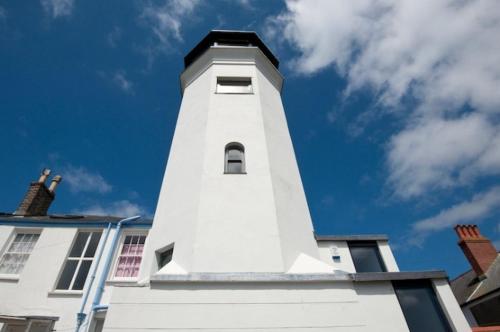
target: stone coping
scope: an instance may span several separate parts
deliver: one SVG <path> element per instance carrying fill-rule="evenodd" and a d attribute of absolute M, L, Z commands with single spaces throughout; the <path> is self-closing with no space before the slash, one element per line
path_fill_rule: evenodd
<path fill-rule="evenodd" d="M 298 274 L 276 273 L 197 273 L 170 275 L 172 274 L 153 275 L 150 279 L 150 283 L 177 282 L 272 282 L 341 282 L 350 281 L 359 282 L 380 281 L 403 280 L 432 279 L 440 279 L 447 278 L 447 274 L 443 271 L 396 272 L 380 272 L 358 273 L 347 273 L 342 271 L 338 271 L 334 273 Z"/>
<path fill-rule="evenodd" d="M 356 282 L 376 281 L 380 281 L 405 280 L 431 279 L 443 279 L 448 277 L 445 271 L 439 270 L 431 271 L 404 272 L 378 272 L 356 273 L 350 274 L 352 280 Z"/>
<path fill-rule="evenodd" d="M 388 241 L 388 236 L 384 234 L 373 234 L 351 235 L 321 235 L 315 234 L 315 237 L 317 241 Z"/>

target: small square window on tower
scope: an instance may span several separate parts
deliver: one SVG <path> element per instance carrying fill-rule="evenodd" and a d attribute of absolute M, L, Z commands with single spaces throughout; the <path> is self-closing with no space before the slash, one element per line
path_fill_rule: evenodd
<path fill-rule="evenodd" d="M 158 267 L 158 269 L 160 269 L 172 261 L 174 249 L 173 243 L 161 249 L 156 251 L 156 255 Z"/>
<path fill-rule="evenodd" d="M 247 77 L 248 78 L 238 77 L 217 77 L 217 84 L 216 93 L 229 94 L 249 94 L 253 93 L 252 83 L 251 78 Z"/>

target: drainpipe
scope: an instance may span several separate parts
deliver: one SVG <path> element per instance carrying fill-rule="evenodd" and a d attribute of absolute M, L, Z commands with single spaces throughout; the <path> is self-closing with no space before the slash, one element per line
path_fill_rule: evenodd
<path fill-rule="evenodd" d="M 97 310 L 102 310 L 107 308 L 108 306 L 98 305 L 104 291 L 105 283 L 110 267 L 116 245 L 120 235 L 121 227 L 124 223 L 131 222 L 138 220 L 142 216 L 136 216 L 128 218 L 120 220 L 117 224 L 116 230 L 109 249 L 98 286 L 92 305 L 92 311 Z M 80 310 L 77 314 L 77 321 L 76 332 L 80 332 L 79 331 L 87 315 L 84 312 L 85 306 L 89 296 L 92 284 L 95 279 L 101 258 L 111 229 L 112 223 L 109 223 L 108 226 L 103 244 L 100 249 L 98 254 L 89 284 L 85 292 Z"/>
<path fill-rule="evenodd" d="M 109 273 L 114 253 L 115 248 L 120 236 L 121 230 L 121 226 L 129 222 L 133 222 L 141 218 L 141 215 L 132 217 L 120 220 L 117 224 L 115 233 L 112 240 L 101 275 L 98 286 L 96 290 L 92 304 L 92 311 L 107 309 L 107 305 L 99 305 L 104 291 L 105 285 L 106 280 Z"/>
<path fill-rule="evenodd" d="M 77 314 L 77 319 L 76 332 L 79 331 L 86 317 L 84 311 L 86 303 L 90 294 L 90 291 L 94 282 L 101 258 L 109 236 L 110 230 L 112 226 L 112 223 L 109 223 L 105 235 L 104 240 L 101 246 L 97 255 L 93 270 L 90 278 L 89 283 L 85 291 L 80 309 L 80 310 Z"/>

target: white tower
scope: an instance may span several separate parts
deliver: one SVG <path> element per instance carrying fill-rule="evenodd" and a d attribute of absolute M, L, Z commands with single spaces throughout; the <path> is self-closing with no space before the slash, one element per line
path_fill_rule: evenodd
<path fill-rule="evenodd" d="M 253 32 L 212 31 L 185 58 L 186 69 L 181 76 L 183 98 L 165 175 L 152 228 L 146 241 L 139 279 L 126 283 L 116 282 L 111 294 L 107 292 L 109 306 L 105 315 L 104 332 L 119 331 L 234 331 L 308 331 L 429 331 L 409 328 L 395 289 L 405 292 L 410 287 L 409 308 L 402 308 L 416 317 L 413 287 L 421 294 L 429 307 L 442 303 L 454 331 L 470 331 L 445 279 L 446 275 L 440 272 L 399 272 L 384 236 L 326 236 L 316 241 L 287 126 L 280 94 L 283 80 L 278 71 L 278 61 Z M 445 316 L 432 308 L 425 313 L 427 322 L 431 316 L 437 321 Z M 450 331 L 443 322 L 442 327 L 432 331 Z"/>
<path fill-rule="evenodd" d="M 320 262 L 312 225 L 287 125 L 280 94 L 283 80 L 278 70 L 278 61 L 254 32 L 212 31 L 185 57 L 185 70 L 181 76 L 182 102 L 154 220 L 145 251 L 141 278 L 146 278 L 152 274 L 172 274 L 202 272 L 331 272 L 331 268 Z"/>

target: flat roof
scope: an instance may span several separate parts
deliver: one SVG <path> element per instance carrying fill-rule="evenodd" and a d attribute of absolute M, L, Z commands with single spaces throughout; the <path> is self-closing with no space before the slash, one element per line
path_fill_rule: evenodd
<path fill-rule="evenodd" d="M 258 47 L 269 60 L 278 70 L 279 66 L 279 62 L 275 55 L 270 50 L 262 41 L 256 33 L 252 31 L 243 31 L 221 30 L 211 30 L 184 58 L 184 64 L 185 68 L 189 67 L 196 60 L 215 43 L 231 46 L 246 46 L 250 45 L 256 47 Z"/>
<path fill-rule="evenodd" d="M 315 237 L 317 241 L 388 241 L 389 237 L 385 234 L 367 234 L 345 235 L 321 235 L 315 234 Z"/>

